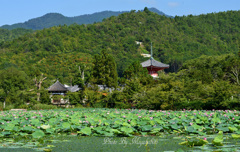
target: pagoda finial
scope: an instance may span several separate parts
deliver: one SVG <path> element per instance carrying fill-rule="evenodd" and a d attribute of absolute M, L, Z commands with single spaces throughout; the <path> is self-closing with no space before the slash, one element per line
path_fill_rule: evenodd
<path fill-rule="evenodd" d="M 151 66 L 152 64 L 153 57 L 152 48 L 152 41 L 151 44 L 151 56 L 150 61 L 151 59 Z"/>
<path fill-rule="evenodd" d="M 152 41 L 151 44 L 151 60 L 153 58 L 152 47 Z"/>

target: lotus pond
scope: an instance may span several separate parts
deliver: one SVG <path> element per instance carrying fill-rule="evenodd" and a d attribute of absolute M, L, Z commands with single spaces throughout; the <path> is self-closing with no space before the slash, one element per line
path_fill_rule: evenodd
<path fill-rule="evenodd" d="M 17 149 L 17 151 L 81 151 L 94 151 L 95 148 L 99 151 L 240 151 L 240 111 L 230 110 L 223 110 L 199 111 L 195 110 L 169 111 L 161 111 L 130 109 L 112 109 L 83 108 L 79 109 L 63 109 L 51 110 L 29 111 L 4 111 L 0 112 L 0 151 L 12 151 Z"/>

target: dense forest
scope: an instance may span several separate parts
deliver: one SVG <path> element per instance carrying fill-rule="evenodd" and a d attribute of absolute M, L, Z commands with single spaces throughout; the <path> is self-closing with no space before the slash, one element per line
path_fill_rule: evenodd
<path fill-rule="evenodd" d="M 145 8 L 144 11 L 133 11 L 108 18 L 102 22 L 86 25 L 63 25 L 37 31 L 33 33 L 22 36 L 11 41 L 5 41 L 0 44 L 0 51 L 1 87 L 0 94 L 2 94 L 0 100 L 21 105 L 25 101 L 36 102 L 36 92 L 41 92 L 41 103 L 50 103 L 45 90 L 36 89 L 36 82 L 40 82 L 43 77 L 47 77 L 43 84 L 42 88 L 46 88 L 58 79 L 63 83 L 70 84 L 77 84 L 83 88 L 80 92 L 69 94 L 72 103 L 81 104 L 84 97 L 87 101 L 87 106 L 98 107 L 130 108 L 133 103 L 137 108 L 154 109 L 178 109 L 182 108 L 197 109 L 218 109 L 239 108 L 239 76 L 240 68 L 238 55 L 239 51 L 240 25 L 239 21 L 240 17 L 240 11 L 231 11 L 195 16 L 190 15 L 181 17 L 178 16 L 171 18 L 154 13 Z M 160 72 L 159 79 L 153 79 L 147 73 L 147 71 L 141 68 L 140 63 L 146 59 L 139 54 L 149 52 L 151 41 L 153 44 L 153 51 L 155 59 L 170 65 L 170 68 L 164 72 Z M 102 96 L 97 90 L 95 86 L 100 84 L 106 85 L 108 87 L 119 88 L 106 96 Z M 79 79 L 80 75 L 79 67 L 84 70 L 85 79 Z M 103 65 L 109 68 L 109 70 L 100 70 L 99 65 Z M 136 41 L 143 42 L 140 46 Z M 108 79 L 108 81 L 102 80 L 103 77 Z M 92 84 L 90 88 L 88 84 Z"/>
<path fill-rule="evenodd" d="M 100 22 L 104 19 L 108 18 L 112 16 L 117 16 L 120 14 L 125 13 L 130 11 L 101 11 L 103 12 L 98 12 L 96 13 L 83 15 L 72 17 L 67 17 L 61 14 L 57 13 L 49 13 L 43 16 L 37 18 L 31 19 L 23 23 L 18 23 L 11 25 L 5 25 L 0 27 L 0 28 L 7 29 L 12 30 L 10 29 L 22 28 L 27 29 L 38 30 L 46 28 L 49 28 L 54 26 L 63 25 L 80 24 L 92 24 L 96 22 Z M 167 15 L 155 8 L 149 8 L 149 10 L 156 13 L 160 15 L 164 15 L 168 17 L 172 17 L 168 15 Z"/>
<path fill-rule="evenodd" d="M 0 43 L 4 42 L 5 41 L 10 41 L 26 34 L 32 33 L 35 31 L 28 29 L 30 30 L 21 28 L 11 30 L 3 29 L 0 28 Z"/>

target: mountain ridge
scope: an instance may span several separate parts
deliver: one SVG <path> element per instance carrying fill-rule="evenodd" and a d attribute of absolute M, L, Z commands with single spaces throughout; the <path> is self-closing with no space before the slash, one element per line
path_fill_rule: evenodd
<path fill-rule="evenodd" d="M 134 61 L 142 61 L 147 60 L 142 58 L 139 54 L 144 51 L 146 52 L 151 50 L 151 41 L 153 44 L 153 55 L 155 59 L 170 65 L 169 72 L 176 72 L 186 61 L 197 58 L 203 55 L 212 56 L 226 54 L 236 54 L 239 52 L 240 26 L 240 11 L 232 11 L 195 16 L 190 15 L 188 16 L 170 18 L 153 13 L 146 9 L 145 11 L 133 11 L 108 18 L 101 22 L 92 24 L 82 25 L 75 24 L 68 26 L 57 26 L 36 31 L 13 40 L 0 43 L 0 69 L 4 69 L 13 66 L 25 69 L 34 65 L 38 66 L 40 71 L 54 77 L 61 75 L 64 77 L 69 77 L 72 72 L 68 69 L 73 69 L 80 60 L 90 64 L 93 57 L 101 52 L 101 50 L 105 50 L 115 58 L 117 65 L 119 75 L 122 75 L 123 71 Z M 142 42 L 144 47 L 140 48 L 136 41 Z M 83 59 L 87 54 L 89 57 Z"/>
<path fill-rule="evenodd" d="M 102 12 L 98 12 L 90 14 L 86 14 L 72 17 L 68 17 L 63 15 L 59 13 L 48 13 L 40 17 L 38 17 L 30 19 L 29 20 L 22 23 L 17 23 L 10 25 L 4 25 L 0 27 L 0 28 L 4 29 L 8 29 L 10 30 L 18 28 L 30 29 L 35 30 L 40 30 L 45 28 L 49 28 L 55 26 L 62 25 L 67 24 L 65 25 L 78 24 L 91 24 L 96 22 L 100 22 L 104 19 L 113 16 L 117 16 L 123 13 L 131 12 L 129 11 L 100 11 Z M 151 7 L 153 8 L 149 8 L 150 11 L 158 14 L 159 15 L 163 15 L 168 17 L 172 17 L 164 13 L 155 8 Z"/>

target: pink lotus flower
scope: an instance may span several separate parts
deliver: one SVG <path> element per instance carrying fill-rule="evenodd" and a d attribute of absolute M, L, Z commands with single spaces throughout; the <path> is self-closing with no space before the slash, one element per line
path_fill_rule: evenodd
<path fill-rule="evenodd" d="M 207 140 L 207 138 L 204 138 L 204 140 Z"/>

